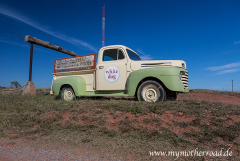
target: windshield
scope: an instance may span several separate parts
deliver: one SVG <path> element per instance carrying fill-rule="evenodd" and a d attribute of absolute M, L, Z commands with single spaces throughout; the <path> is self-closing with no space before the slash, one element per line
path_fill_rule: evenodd
<path fill-rule="evenodd" d="M 138 55 L 131 51 L 127 49 L 127 51 L 128 55 L 131 60 L 141 60 L 141 59 Z"/>

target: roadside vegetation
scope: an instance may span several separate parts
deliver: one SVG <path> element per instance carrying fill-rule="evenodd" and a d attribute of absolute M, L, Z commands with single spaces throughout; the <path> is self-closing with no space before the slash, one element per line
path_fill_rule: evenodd
<path fill-rule="evenodd" d="M 21 88 L 21 85 L 16 81 L 11 81 L 13 82 L 9 82 L 11 83 L 11 87 L 17 88 Z"/>
<path fill-rule="evenodd" d="M 193 89 L 195 90 L 191 90 L 195 93 L 204 93 L 219 94 L 228 95 L 232 96 L 236 96 L 240 97 L 240 92 L 236 92 L 226 91 L 218 91 L 214 90 L 202 89 Z"/>
<path fill-rule="evenodd" d="M 37 89 L 37 96 L 22 96 L 21 91 L 4 92 L 0 92 L 0 137 L 4 138 L 15 139 L 20 138 L 34 141 L 39 140 L 43 143 L 49 143 L 64 147 L 75 147 L 82 146 L 89 150 L 93 149 L 101 154 L 104 158 L 107 152 L 110 159 L 113 156 L 119 159 L 130 160 L 166 160 L 158 156 L 150 157 L 149 151 L 188 151 L 196 149 L 203 150 L 219 151 L 223 148 L 226 149 L 231 148 L 234 156 L 227 159 L 234 160 L 240 153 L 240 119 L 240 106 L 189 100 L 177 101 L 167 101 L 156 103 L 139 102 L 132 99 L 96 98 L 81 98 L 71 102 L 65 102 L 56 97 L 49 95 L 49 89 Z M 182 160 L 205 160 L 205 157 L 181 157 Z M 173 160 L 177 157 L 168 157 L 169 160 Z M 224 159 L 222 158 L 212 157 L 215 159 Z"/>

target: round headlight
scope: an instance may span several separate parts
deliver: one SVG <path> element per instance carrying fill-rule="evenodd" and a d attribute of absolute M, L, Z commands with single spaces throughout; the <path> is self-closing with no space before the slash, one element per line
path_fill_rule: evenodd
<path fill-rule="evenodd" d="M 182 68 L 185 69 L 185 65 L 186 64 L 182 63 Z"/>

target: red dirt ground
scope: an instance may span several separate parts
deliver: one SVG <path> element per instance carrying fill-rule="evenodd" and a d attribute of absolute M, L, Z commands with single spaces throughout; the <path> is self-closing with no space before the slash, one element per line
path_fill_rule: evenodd
<path fill-rule="evenodd" d="M 149 114 L 137 117 L 134 114 L 121 112 L 122 111 L 117 111 L 113 114 L 106 110 L 102 113 L 96 114 L 96 110 L 102 110 L 97 108 L 93 111 L 89 111 L 86 113 L 78 114 L 77 119 L 78 117 L 78 123 L 82 125 L 87 125 L 95 123 L 97 124 L 97 121 L 89 121 L 90 119 L 95 118 L 101 117 L 105 118 L 105 125 L 108 130 L 113 129 L 120 132 L 120 124 L 121 120 L 125 120 L 126 118 L 131 121 L 135 120 L 133 123 L 135 127 L 143 127 L 150 131 L 157 129 L 160 126 L 168 129 L 179 135 L 180 137 L 187 138 L 183 133 L 188 132 L 194 131 L 198 132 L 202 130 L 198 127 L 190 126 L 184 128 L 176 125 L 173 125 L 173 121 L 189 123 L 196 119 L 196 118 L 190 115 L 186 115 L 186 114 L 182 112 L 166 111 L 162 115 L 151 113 L 147 113 Z M 225 104 L 240 105 L 240 97 L 236 96 L 226 95 L 222 94 L 202 93 L 196 93 L 192 93 L 184 94 L 179 94 L 177 100 L 195 100 L 202 101 L 217 102 Z M 225 122 L 228 126 L 232 125 L 236 123 L 240 122 L 240 118 L 239 115 L 233 115 L 229 116 L 225 116 L 231 118 Z M 61 123 L 63 126 L 69 121 L 70 121 L 73 116 L 73 112 L 65 112 L 63 116 Z M 227 145 L 235 151 L 239 151 L 239 147 L 230 142 L 226 142 L 219 138 L 219 142 L 222 142 L 222 145 Z M 201 125 L 204 124 L 210 125 L 209 120 L 211 116 L 206 114 L 206 118 L 202 119 L 200 123 Z M 148 119 L 152 119 L 157 117 L 162 122 L 150 123 L 144 123 L 144 120 Z M 41 117 L 46 118 L 55 116 L 59 112 L 55 111 L 46 114 Z M 7 131 L 7 136 L 13 136 L 15 135 L 14 131 Z M 209 145 L 209 143 L 206 147 L 213 150 L 220 150 L 214 148 L 214 145 Z M 6 146 L 14 146 L 13 142 L 9 142 Z M 86 120 L 82 119 L 84 115 L 88 117 Z M 35 141 L 42 141 L 38 137 Z M 239 136 L 237 139 L 239 143 L 240 141 Z M 118 116 L 115 119 L 114 116 Z M 211 128 L 217 128 L 212 126 Z M 128 157 L 131 158 L 131 156 Z"/>
<path fill-rule="evenodd" d="M 177 101 L 178 100 L 197 100 L 202 101 L 217 102 L 226 104 L 239 105 L 240 105 L 240 97 L 228 95 L 219 94 L 205 93 L 196 93 L 192 92 L 194 93 L 185 94 L 187 95 L 183 94 L 178 95 Z"/>
<path fill-rule="evenodd" d="M 164 127 L 177 134 L 181 137 L 186 138 L 185 133 L 194 131 L 199 132 L 202 130 L 198 127 L 190 126 L 184 128 L 173 124 L 173 121 L 179 122 L 190 123 L 196 118 L 190 115 L 186 115 L 186 114 L 182 112 L 166 111 L 162 115 L 151 113 L 147 113 L 149 114 L 137 117 L 134 114 L 121 112 L 122 111 L 117 111 L 113 114 L 108 111 L 104 111 L 103 113 L 97 114 L 95 112 L 103 109 L 97 108 L 93 111 L 89 111 L 85 113 L 77 115 L 79 124 L 83 125 L 87 125 L 97 123 L 96 121 L 91 122 L 88 120 L 94 117 L 96 118 L 101 117 L 107 118 L 106 119 L 105 125 L 108 130 L 114 129 L 120 133 L 120 122 L 127 119 L 132 121 L 134 120 L 133 125 L 136 127 L 140 127 L 145 128 L 149 131 L 155 130 L 160 127 Z M 179 95 L 177 100 L 195 100 L 202 101 L 217 102 L 225 104 L 240 105 L 240 97 L 220 94 L 202 93 L 189 93 L 185 95 L 183 94 Z M 229 116 L 226 116 L 224 119 L 227 117 L 232 119 L 225 120 L 225 125 L 229 126 L 234 124 L 240 122 L 240 117 L 237 115 L 233 115 Z M 63 125 L 70 120 L 73 115 L 74 114 L 70 112 L 68 112 L 63 114 L 63 118 L 62 123 Z M 205 111 L 206 115 L 204 119 L 201 120 L 200 125 L 206 124 L 210 126 L 209 118 L 211 118 L 211 114 L 206 114 L 209 112 Z M 239 151 L 238 148 L 240 148 L 232 143 L 225 142 L 220 138 L 219 138 L 223 145 L 227 145 L 235 151 Z M 144 120 L 148 119 L 152 119 L 157 118 L 163 121 L 159 123 L 144 123 Z M 81 119 L 83 115 L 88 117 L 89 119 L 85 120 Z M 210 145 L 206 145 L 210 149 L 215 149 Z M 218 128 L 211 125 L 211 128 Z M 51 114 L 56 114 L 56 111 Z M 115 119 L 114 116 L 118 116 Z M 151 138 L 151 140 L 153 139 L 155 138 Z"/>

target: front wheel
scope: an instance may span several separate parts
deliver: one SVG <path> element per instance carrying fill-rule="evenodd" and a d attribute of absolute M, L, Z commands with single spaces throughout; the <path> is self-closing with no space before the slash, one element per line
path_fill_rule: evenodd
<path fill-rule="evenodd" d="M 70 87 L 72 86 L 66 86 L 62 89 L 61 94 L 61 99 L 67 101 L 71 101 L 75 99 L 76 97 L 72 88 Z"/>
<path fill-rule="evenodd" d="M 139 101 L 152 102 L 164 101 L 166 98 L 166 93 L 164 89 L 158 82 L 149 80 L 150 81 L 147 81 L 141 84 L 138 89 L 137 93 L 137 97 Z"/>
<path fill-rule="evenodd" d="M 167 98 L 169 100 L 176 101 L 177 99 L 177 97 L 178 93 L 176 92 L 170 92 L 172 93 L 168 93 Z"/>

